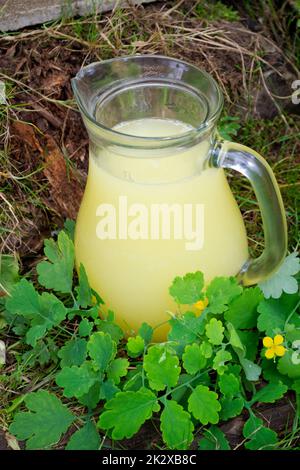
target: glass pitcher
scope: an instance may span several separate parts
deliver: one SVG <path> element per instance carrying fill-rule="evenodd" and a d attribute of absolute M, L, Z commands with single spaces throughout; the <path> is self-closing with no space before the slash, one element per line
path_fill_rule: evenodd
<path fill-rule="evenodd" d="M 176 309 L 168 292 L 172 280 L 189 272 L 203 271 L 206 283 L 216 276 L 238 276 L 245 285 L 254 284 L 267 278 L 278 268 L 286 253 L 287 237 L 285 214 L 279 189 L 271 169 L 264 159 L 254 151 L 242 145 L 221 140 L 216 130 L 216 125 L 222 109 L 223 99 L 220 89 L 212 77 L 196 67 L 180 60 L 154 55 L 142 55 L 112 59 L 89 65 L 81 69 L 72 82 L 74 93 L 90 139 L 90 150 L 88 178 L 76 225 L 75 248 L 77 266 L 84 264 L 92 288 L 100 293 L 109 308 L 115 312 L 116 320 L 127 335 L 136 333 L 143 321 L 155 326 L 155 340 L 166 340 L 168 312 Z M 246 232 L 241 214 L 226 179 L 224 167 L 242 173 L 252 184 L 262 215 L 265 245 L 262 255 L 256 259 L 249 258 Z"/>

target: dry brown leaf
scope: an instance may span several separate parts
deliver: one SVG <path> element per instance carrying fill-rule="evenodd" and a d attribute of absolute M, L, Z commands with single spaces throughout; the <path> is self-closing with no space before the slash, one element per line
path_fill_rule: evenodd
<path fill-rule="evenodd" d="M 50 74 L 43 80 L 43 84 L 42 88 L 45 90 L 51 90 L 58 87 L 62 87 L 69 79 L 68 75 L 64 72 L 55 72 Z"/>
<path fill-rule="evenodd" d="M 9 447 L 13 450 L 21 450 L 19 444 L 17 440 L 14 436 L 7 432 L 6 431 L 5 436 L 6 440 Z"/>
<path fill-rule="evenodd" d="M 37 150 L 41 153 L 43 153 L 43 151 L 37 138 L 35 132 L 34 127 L 31 125 L 21 121 L 16 121 L 12 123 L 12 128 L 16 136 L 22 141 L 29 145 L 32 149 Z"/>
<path fill-rule="evenodd" d="M 47 146 L 45 160 L 46 164 L 44 169 L 44 173 L 51 187 L 51 196 L 53 208 L 63 216 L 75 219 L 78 211 L 83 194 L 83 185 L 79 174 L 70 166 L 67 168 L 66 161 L 59 147 L 51 136 L 47 135 Z"/>

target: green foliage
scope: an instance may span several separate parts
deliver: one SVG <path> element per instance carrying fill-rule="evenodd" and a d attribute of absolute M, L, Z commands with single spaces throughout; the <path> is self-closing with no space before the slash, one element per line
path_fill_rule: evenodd
<path fill-rule="evenodd" d="M 239 21 L 239 16 L 238 11 L 234 10 L 234 8 L 225 4 L 219 0 L 215 2 L 207 1 L 197 2 L 195 9 L 196 15 L 206 20 L 216 20 Z M 231 119 L 228 116 L 227 119 Z"/>
<path fill-rule="evenodd" d="M 142 389 L 137 392 L 128 391 L 119 393 L 105 404 L 104 411 L 101 415 L 98 424 L 101 429 L 107 430 L 112 429 L 112 438 L 115 439 L 130 438 L 136 433 L 144 422 L 151 417 L 154 411 L 159 411 L 159 406 L 155 394 L 149 390 L 145 389 Z"/>
<path fill-rule="evenodd" d="M 45 292 L 40 295 L 38 293 L 30 282 L 25 279 L 23 279 L 13 287 L 12 296 L 7 299 L 6 306 L 7 310 L 13 314 L 16 314 L 24 317 L 29 322 L 30 326 L 26 334 L 26 343 L 34 347 L 39 339 L 43 338 L 49 330 L 58 325 L 66 318 L 67 311 L 63 303 L 52 294 Z"/>
<path fill-rule="evenodd" d="M 177 384 L 180 372 L 179 360 L 173 349 L 167 346 L 158 344 L 150 347 L 147 353 L 144 357 L 144 369 L 146 372 L 150 387 L 154 390 L 158 391 L 163 390 L 167 387 L 173 387 Z"/>
<path fill-rule="evenodd" d="M 25 440 L 27 448 L 47 449 L 56 445 L 73 421 L 77 429 L 66 444 L 66 450 L 79 449 L 92 450 L 100 448 L 99 428 L 116 440 L 132 437 L 148 419 L 154 418 L 165 445 L 170 449 L 188 449 L 202 425 L 209 425 L 199 442 L 199 450 L 226 450 L 230 448 L 225 436 L 216 424 L 240 415 L 245 409 L 250 414 L 243 431 L 246 449 L 270 449 L 277 445 L 276 433 L 264 425 L 262 421 L 254 416 L 251 407 L 257 403 L 275 403 L 285 395 L 288 390 L 298 394 L 300 374 L 300 337 L 299 294 L 282 293 L 278 299 L 265 297 L 258 287 L 244 288 L 233 278 L 218 277 L 204 287 L 203 275 L 198 272 L 175 278 L 170 288 L 171 295 L 180 306 L 180 311 L 173 314 L 169 321 L 170 329 L 166 343 L 152 343 L 153 327 L 145 323 L 139 329 L 137 335 L 125 339 L 122 330 L 115 322 L 113 312 L 104 313 L 100 296 L 91 289 L 83 266 L 79 267 L 79 284 L 73 283 L 73 242 L 64 232 L 60 232 L 57 242 L 47 240 L 45 253 L 50 258 L 38 269 L 40 286 L 34 286 L 29 280 L 17 278 L 15 266 L 10 292 L 5 303 L 5 317 L 22 343 L 26 343 L 26 351 L 18 359 L 21 367 L 47 366 L 54 379 L 49 387 L 78 409 L 78 416 L 74 416 L 56 396 L 44 390 L 28 394 L 23 401 L 28 410 L 15 413 L 9 430 L 19 439 Z M 272 337 L 279 333 L 284 337 L 285 356 L 270 361 L 261 357 L 264 353 L 262 339 L 266 334 Z M 194 313 L 192 305 L 207 296 L 209 304 L 201 315 Z M 262 371 L 268 384 L 259 382 Z M 43 291 L 43 287 L 54 290 L 56 294 Z M 96 427 L 92 417 L 100 418 Z"/>
<path fill-rule="evenodd" d="M 186 346 L 185 351 L 182 357 L 183 361 L 183 365 L 186 371 L 190 374 L 194 374 L 198 372 L 205 367 L 206 363 L 207 362 L 205 357 L 202 353 L 199 345 L 195 343 L 194 344 Z"/>
<path fill-rule="evenodd" d="M 25 397 L 25 403 L 29 411 L 17 413 L 9 429 L 11 433 L 21 440 L 26 440 L 26 447 L 28 450 L 37 449 L 45 449 L 58 442 L 64 432 L 65 433 L 75 418 L 73 414 L 61 402 L 56 396 L 44 390 L 40 390 Z"/>
<path fill-rule="evenodd" d="M 136 337 L 129 337 L 127 343 L 127 351 L 129 356 L 133 358 L 140 356 L 144 350 L 145 345 L 145 341 L 144 340 L 141 336 L 137 335 Z"/>
<path fill-rule="evenodd" d="M 289 324 L 293 324 L 298 327 L 300 327 L 300 316 L 295 312 L 291 317 L 290 315 L 299 300 L 299 295 L 297 294 L 291 295 L 284 294 L 278 299 L 265 299 L 261 301 L 258 307 L 258 311 L 260 314 L 258 318 L 257 325 L 258 330 L 266 333 L 266 335 L 273 337 L 275 334 L 283 332 L 285 328 L 287 319 L 289 318 Z"/>
<path fill-rule="evenodd" d="M 270 278 L 263 282 L 259 283 L 259 285 L 264 294 L 264 297 L 268 299 L 271 297 L 276 299 L 280 298 L 281 294 L 284 292 L 288 294 L 295 294 L 298 290 L 298 285 L 297 281 L 294 276 L 300 271 L 300 260 L 298 257 L 297 253 L 293 253 L 286 257 L 286 258 L 278 270 Z"/>
<path fill-rule="evenodd" d="M 222 407 L 218 401 L 218 396 L 214 391 L 210 391 L 208 387 L 202 385 L 198 385 L 194 390 L 189 398 L 188 402 L 189 404 L 188 408 L 195 418 L 205 425 L 209 423 L 215 424 L 219 421 L 219 417 L 218 413 Z"/>
<path fill-rule="evenodd" d="M 58 236 L 57 243 L 53 239 L 45 240 L 45 245 L 44 252 L 49 261 L 43 261 L 38 264 L 37 268 L 39 283 L 48 289 L 52 289 L 58 292 L 65 293 L 71 292 L 72 288 L 74 261 L 74 246 L 72 241 L 64 231 L 61 231 Z"/>
<path fill-rule="evenodd" d="M 194 426 L 191 420 L 191 416 L 184 408 L 175 401 L 171 400 L 166 400 L 164 408 L 161 415 L 161 427 L 160 427 L 164 441 L 170 449 L 183 450 L 188 449 L 193 439 L 193 434 Z"/>
<path fill-rule="evenodd" d="M 216 426 L 212 426 L 202 434 L 205 436 L 199 441 L 199 450 L 230 450 L 230 446 L 227 439 L 226 438 L 225 434 Z"/>
<path fill-rule="evenodd" d="M 170 294 L 178 304 L 188 304 L 190 305 L 195 303 L 199 300 L 203 298 L 202 290 L 204 285 L 204 281 L 203 274 L 199 271 L 195 273 L 189 273 L 182 277 L 176 277 L 173 282 L 169 290 Z"/>
<path fill-rule="evenodd" d="M 87 352 L 87 342 L 85 339 L 77 338 L 65 343 L 63 347 L 58 351 L 58 356 L 61 360 L 61 367 L 63 368 L 67 366 L 79 366 L 83 363 L 86 358 Z"/>
<path fill-rule="evenodd" d="M 287 391 L 288 387 L 280 382 L 278 383 L 271 383 L 262 388 L 256 392 L 251 401 L 251 405 L 252 405 L 257 402 L 264 403 L 273 403 L 283 397 L 283 396 Z"/>
<path fill-rule="evenodd" d="M 85 308 L 91 305 L 92 305 L 92 289 L 90 288 L 86 272 L 84 267 L 81 263 L 80 265 L 79 274 L 79 286 L 75 289 L 77 293 L 77 303 L 83 308 Z"/>
<path fill-rule="evenodd" d="M 100 332 L 96 332 L 91 335 L 87 345 L 88 351 L 90 356 L 93 360 L 95 365 L 100 371 L 104 371 L 115 356 L 116 352 L 116 343 L 112 340 L 110 335 L 108 333 Z"/>
<path fill-rule="evenodd" d="M 246 449 L 255 450 L 273 450 L 277 442 L 277 434 L 272 430 L 264 426 L 262 420 L 251 414 L 249 418 L 245 424 L 243 430 L 243 434 L 247 441 L 245 444 Z"/>
<path fill-rule="evenodd" d="M 205 328 L 206 334 L 207 337 L 209 342 L 214 345 L 219 345 L 222 343 L 224 336 L 223 331 L 224 333 L 224 328 L 222 322 L 219 320 L 214 319 L 216 318 L 212 318 L 207 324 Z"/>
<path fill-rule="evenodd" d="M 206 292 L 209 302 L 209 311 L 214 314 L 218 314 L 222 313 L 227 310 L 229 303 L 242 292 L 242 287 L 238 285 L 236 278 L 230 277 L 232 278 L 216 277 L 210 284 Z"/>
<path fill-rule="evenodd" d="M 97 381 L 97 375 L 94 371 L 90 362 L 85 362 L 80 366 L 74 366 L 70 367 L 66 366 L 57 374 L 56 379 L 56 384 L 64 389 L 64 396 L 69 398 L 74 397 L 78 398 L 82 396 L 87 393 L 92 386 Z"/>
<path fill-rule="evenodd" d="M 227 374 L 222 374 L 219 380 L 219 386 L 220 390 L 224 396 L 225 396 L 229 399 L 239 394 L 240 390 L 240 381 L 234 374 L 231 373 Z"/>
<path fill-rule="evenodd" d="M 94 422 L 88 421 L 85 425 L 74 433 L 71 437 L 66 447 L 66 450 L 98 450 L 100 445 L 100 437 Z"/>
<path fill-rule="evenodd" d="M 234 299 L 231 303 L 228 309 L 225 313 L 224 316 L 227 321 L 231 322 L 236 329 L 245 329 L 252 328 L 256 327 L 257 323 L 257 318 L 258 314 L 257 309 L 258 305 L 263 298 L 263 296 L 258 286 L 253 288 L 249 288 L 244 290 L 241 295 Z"/>

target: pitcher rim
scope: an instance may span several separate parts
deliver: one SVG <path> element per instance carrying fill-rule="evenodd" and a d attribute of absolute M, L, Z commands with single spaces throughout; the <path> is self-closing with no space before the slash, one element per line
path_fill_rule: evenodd
<path fill-rule="evenodd" d="M 154 143 L 159 144 L 160 142 L 166 146 L 166 144 L 175 145 L 184 141 L 188 141 L 196 136 L 199 137 L 203 132 L 211 127 L 217 120 L 223 107 L 224 99 L 222 92 L 216 80 L 206 71 L 193 64 L 183 60 L 158 54 L 134 54 L 108 59 L 101 61 L 96 61 L 82 67 L 71 80 L 72 89 L 78 105 L 79 109 L 86 118 L 100 129 L 106 132 L 113 137 L 121 139 L 130 139 L 133 144 Z M 160 59 L 177 62 L 192 67 L 207 78 L 214 85 L 217 95 L 217 104 L 211 116 L 203 121 L 200 125 L 180 134 L 173 136 L 156 137 L 138 136 L 131 134 L 127 134 L 106 126 L 100 123 L 88 112 L 83 104 L 77 89 L 77 82 L 82 78 L 81 75 L 88 70 L 99 64 L 106 64 L 119 61 L 120 62 L 137 58 L 145 59 L 150 58 Z"/>

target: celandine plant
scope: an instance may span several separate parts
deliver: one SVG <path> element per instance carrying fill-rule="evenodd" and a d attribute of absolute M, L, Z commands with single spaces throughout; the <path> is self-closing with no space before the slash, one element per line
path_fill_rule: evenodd
<path fill-rule="evenodd" d="M 4 315 L 7 323 L 28 349 L 18 360 L 26 367 L 50 364 L 56 365 L 54 382 L 45 389 L 19 396 L 5 412 L 12 421 L 8 431 L 21 440 L 26 440 L 26 449 L 46 449 L 55 446 L 72 424 L 77 427 L 65 449 L 101 449 L 106 437 L 115 440 L 129 438 L 138 432 L 144 422 L 152 418 L 158 419 L 163 441 L 167 449 L 188 449 L 195 438 L 200 449 L 230 449 L 229 443 L 218 424 L 240 415 L 245 409 L 248 416 L 243 428 L 245 449 L 277 449 L 280 437 L 255 413 L 256 403 L 273 403 L 280 399 L 290 390 L 295 398 L 296 414 L 294 427 L 297 428 L 300 399 L 300 325 L 298 284 L 294 276 L 299 272 L 299 260 L 295 254 L 290 255 L 273 278 L 259 286 L 244 288 L 233 278 L 217 277 L 205 288 L 202 272 L 198 272 L 175 278 L 169 290 L 179 309 L 170 313 L 168 341 L 161 343 L 152 343 L 153 328 L 144 322 L 135 336 L 125 339 L 119 326 L 115 324 L 113 312 L 104 313 L 102 298 L 90 288 L 84 267 L 80 267 L 79 284 L 74 286 L 74 249 L 69 221 L 66 229 L 60 232 L 56 241 L 50 239 L 45 241 L 45 254 L 48 259 L 37 264 L 38 286 L 24 278 L 18 279 L 16 266 L 11 266 L 4 287 L 9 294 L 6 298 Z"/>

